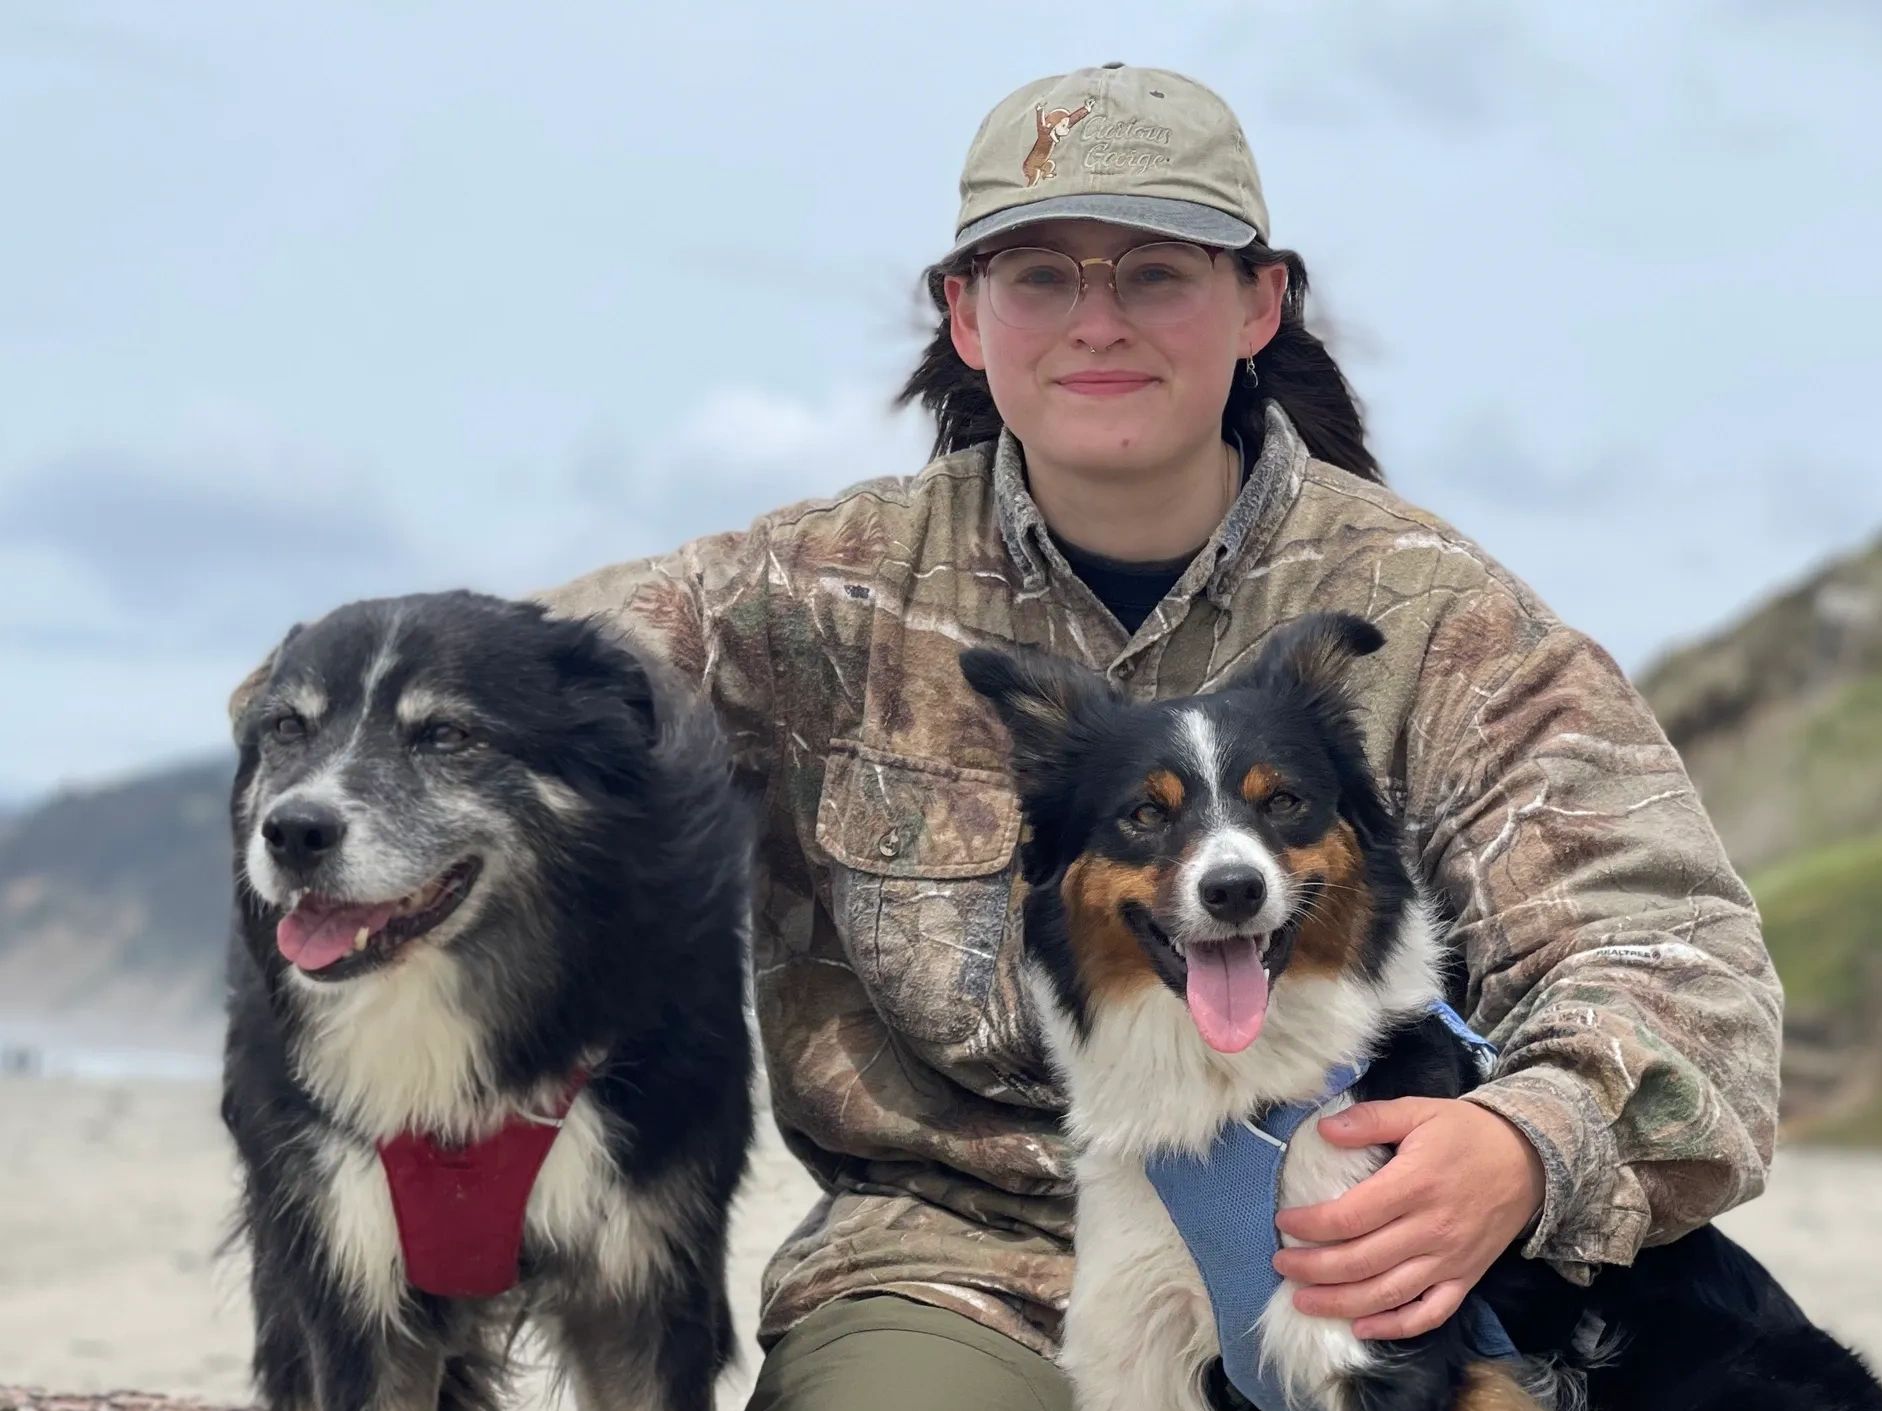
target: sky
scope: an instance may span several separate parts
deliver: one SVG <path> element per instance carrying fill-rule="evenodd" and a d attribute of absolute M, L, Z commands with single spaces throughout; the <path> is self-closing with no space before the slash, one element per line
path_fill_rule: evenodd
<path fill-rule="evenodd" d="M 1882 528 L 1882 472 L 1871 434 L 1882 371 L 1882 7 L 1869 0 L 1725 0 L 1514 6 L 1494 0 L 1084 4 L 1061 14 L 973 0 L 948 6 L 354 2 L 306 7 L 9 0 L 0 20 L 0 801 L 114 777 L 223 748 L 227 692 L 291 623 L 357 597 L 456 585 L 520 594 L 926 459 L 927 428 L 887 407 L 923 333 L 916 277 L 950 240 L 966 143 L 988 107 L 1029 78 L 1114 59 L 1178 69 L 1212 86 L 1237 110 L 1260 166 L 1278 241 L 1306 257 L 1318 316 L 1364 404 L 1392 485 L 1472 536 L 1633 670 Z"/>

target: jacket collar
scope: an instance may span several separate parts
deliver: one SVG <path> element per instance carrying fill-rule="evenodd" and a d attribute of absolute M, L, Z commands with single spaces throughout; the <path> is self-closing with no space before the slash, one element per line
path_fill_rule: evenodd
<path fill-rule="evenodd" d="M 1239 495 L 1180 582 L 1177 590 L 1187 596 L 1205 587 L 1212 602 L 1224 608 L 1247 551 L 1258 552 L 1296 496 L 1308 455 L 1303 441 L 1284 412 L 1271 400 L 1267 405 L 1262 449 Z M 1003 429 L 995 447 L 992 472 L 1000 532 L 1027 591 L 1039 590 L 1052 572 L 1070 575 L 1072 571 L 1052 543 L 1043 516 L 1026 486 L 1022 447 L 1009 430 Z"/>

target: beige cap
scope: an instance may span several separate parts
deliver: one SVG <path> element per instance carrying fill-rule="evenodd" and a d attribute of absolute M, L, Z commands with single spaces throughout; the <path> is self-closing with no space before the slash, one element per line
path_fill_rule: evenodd
<path fill-rule="evenodd" d="M 1035 221 L 1070 218 L 1102 220 L 1228 249 L 1269 238 L 1269 221 L 1257 170 L 1238 121 L 1227 104 L 1207 87 L 1173 72 L 1112 63 L 1032 82 L 1003 99 L 984 120 L 969 149 L 960 184 L 962 200 L 952 256 L 988 237 Z"/>

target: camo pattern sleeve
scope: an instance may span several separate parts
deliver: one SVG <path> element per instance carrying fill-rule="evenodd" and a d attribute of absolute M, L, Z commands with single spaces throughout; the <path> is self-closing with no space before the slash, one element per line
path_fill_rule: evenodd
<path fill-rule="evenodd" d="M 1427 819 L 1425 865 L 1457 910 L 1456 936 L 1471 977 L 1466 999 L 1478 1026 L 1502 1046 L 1497 1076 L 1470 1098 L 1520 1127 L 1541 1155 L 1547 1176 L 1544 1207 L 1524 1250 L 1584 1283 L 1599 1264 L 1629 1264 L 1643 1244 L 1669 1241 L 1762 1190 L 1774 1144 L 1782 999 L 1751 898 L 1733 871 L 1676 752 L 1618 666 L 1597 645 L 1506 593 L 1486 593 L 1433 634 L 1426 679 L 1437 684 L 1426 728 L 1439 734 L 1425 780 L 1412 780 L 1415 810 Z"/>
<path fill-rule="evenodd" d="M 592 616 L 617 630 L 709 698 L 741 773 L 757 788 L 767 778 L 777 730 L 772 702 L 767 590 L 763 569 L 768 535 L 762 520 L 750 530 L 714 534 L 690 541 L 675 551 L 602 568 L 536 597 L 556 616 Z"/>

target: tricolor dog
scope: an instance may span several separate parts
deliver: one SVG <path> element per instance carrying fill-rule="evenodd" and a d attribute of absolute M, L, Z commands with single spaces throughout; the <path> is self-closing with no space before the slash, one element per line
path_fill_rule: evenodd
<path fill-rule="evenodd" d="M 1090 671 L 1034 654 L 970 649 L 961 667 L 1006 723 L 1029 836 L 1023 842 L 1025 976 L 1069 1096 L 1068 1130 L 1078 1150 L 1077 1261 L 1062 1350 L 1082 1411 L 1192 1411 L 1249 1404 L 1340 1411 L 1568 1408 L 1882 1407 L 1882 1392 L 1856 1358 L 1811 1324 L 1755 1260 L 1709 1226 L 1602 1275 L 1587 1290 L 1507 1251 L 1460 1314 L 1431 1334 L 1394 1343 L 1360 1341 L 1347 1321 L 1303 1315 L 1271 1269 L 1274 1208 L 1327 1201 L 1367 1177 L 1390 1152 L 1336 1148 L 1320 1139 L 1313 1120 L 1355 1101 L 1413 1095 L 1456 1097 L 1484 1079 L 1478 1044 L 1441 1005 L 1442 930 L 1405 859 L 1399 827 L 1368 768 L 1347 668 L 1383 643 L 1377 628 L 1352 615 L 1312 615 L 1279 628 L 1254 663 L 1213 694 L 1153 703 L 1128 702 Z"/>

